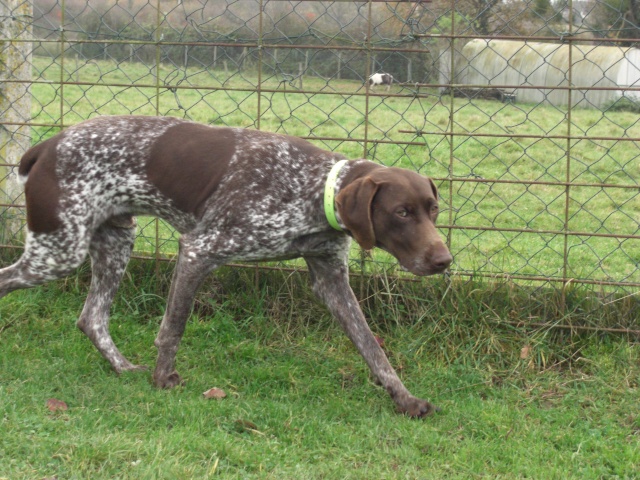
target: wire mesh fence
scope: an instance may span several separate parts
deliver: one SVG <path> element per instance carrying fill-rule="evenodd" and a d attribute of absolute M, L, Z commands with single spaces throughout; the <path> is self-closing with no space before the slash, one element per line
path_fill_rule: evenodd
<path fill-rule="evenodd" d="M 0 0 L 0 213 L 0 243 L 7 248 L 20 247 L 24 237 L 24 205 L 11 171 L 27 147 L 92 116 L 124 114 L 177 116 L 215 125 L 255 128 L 299 136 L 353 158 L 366 157 L 380 163 L 409 168 L 434 178 L 441 196 L 440 228 L 455 258 L 453 275 L 500 278 L 538 285 L 594 284 L 604 291 L 634 295 L 640 285 L 640 52 L 640 11 L 635 2 L 524 0 L 383 2 L 228 0 Z M 177 237 L 168 225 L 149 218 L 140 218 L 136 255 L 153 258 L 171 258 L 177 250 Z M 354 249 L 352 263 L 361 270 L 395 272 L 395 262 L 381 252 L 369 257 Z M 385 72 L 393 78 L 391 85 L 369 85 L 370 75 Z"/>

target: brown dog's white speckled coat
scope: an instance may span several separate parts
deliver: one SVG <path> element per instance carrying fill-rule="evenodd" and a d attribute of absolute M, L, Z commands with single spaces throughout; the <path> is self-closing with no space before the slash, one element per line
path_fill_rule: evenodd
<path fill-rule="evenodd" d="M 332 229 L 326 219 L 323 206 L 324 186 L 330 169 L 342 156 L 318 148 L 298 138 L 237 128 L 217 128 L 168 117 L 99 117 L 77 125 L 30 149 L 21 160 L 18 173 L 25 180 L 28 234 L 23 256 L 13 265 L 0 270 L 0 297 L 16 289 L 31 287 L 69 274 L 89 255 L 92 262 L 92 284 L 78 325 L 117 372 L 142 368 L 130 363 L 117 349 L 108 331 L 109 309 L 133 248 L 135 224 L 133 215 L 153 215 L 165 219 L 181 233 L 179 253 L 165 313 L 156 342 L 158 357 L 153 377 L 156 386 L 170 388 L 182 382 L 175 368 L 175 357 L 196 291 L 209 272 L 228 262 L 303 257 L 308 265 L 315 294 L 327 305 L 403 414 L 422 417 L 434 410 L 432 405 L 409 394 L 372 334 L 348 282 L 347 257 L 351 235 L 364 248 L 382 247 L 396 257 L 404 268 L 420 276 L 444 271 L 453 259 L 436 231 L 437 191 L 431 180 L 406 170 L 383 167 L 365 160 L 348 161 L 336 181 L 336 208 L 342 231 Z"/>

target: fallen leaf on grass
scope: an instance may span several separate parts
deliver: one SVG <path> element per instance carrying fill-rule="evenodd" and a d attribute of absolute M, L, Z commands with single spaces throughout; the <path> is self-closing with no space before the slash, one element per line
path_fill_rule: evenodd
<path fill-rule="evenodd" d="M 375 336 L 375 339 L 378 344 L 381 348 L 384 348 L 384 345 L 385 343 L 383 338 L 378 336 Z"/>
<path fill-rule="evenodd" d="M 67 404 L 63 401 L 57 399 L 51 398 L 47 400 L 46 405 L 48 409 L 52 412 L 60 411 L 64 411 L 68 410 L 68 408 Z"/>
<path fill-rule="evenodd" d="M 225 392 L 221 389 L 217 388 L 212 388 L 202 393 L 205 399 L 222 399 L 226 397 L 227 396 Z"/>
<path fill-rule="evenodd" d="M 521 350 L 520 357 L 522 359 L 528 359 L 531 353 L 531 346 L 527 345 L 525 345 Z"/>

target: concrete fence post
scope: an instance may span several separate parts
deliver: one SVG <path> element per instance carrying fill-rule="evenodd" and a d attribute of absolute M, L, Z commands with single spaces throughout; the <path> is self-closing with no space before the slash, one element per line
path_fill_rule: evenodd
<path fill-rule="evenodd" d="M 31 101 L 30 86 L 32 62 L 31 24 L 33 16 L 32 2 L 25 0 L 2 0 L 0 6 L 0 66 L 0 137 L 0 244 L 18 243 L 22 240 L 20 230 L 24 222 L 24 210 L 12 206 L 23 202 L 21 198 L 23 189 L 17 182 L 17 171 L 13 166 L 17 164 L 23 154 L 31 146 L 31 135 L 30 126 L 25 125 L 31 121 Z"/>

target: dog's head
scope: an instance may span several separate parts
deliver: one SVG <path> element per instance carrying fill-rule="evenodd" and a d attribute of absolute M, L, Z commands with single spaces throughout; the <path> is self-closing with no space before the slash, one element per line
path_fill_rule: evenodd
<path fill-rule="evenodd" d="M 430 179 L 408 170 L 392 167 L 373 170 L 367 175 L 352 182 L 342 188 L 336 197 L 336 204 L 341 220 L 357 242 L 365 249 L 370 249 L 376 246 L 389 252 L 397 259 L 402 267 L 416 275 L 430 275 L 442 272 L 448 268 L 453 259 L 434 226 L 438 215 L 438 196 L 436 187 Z"/>

